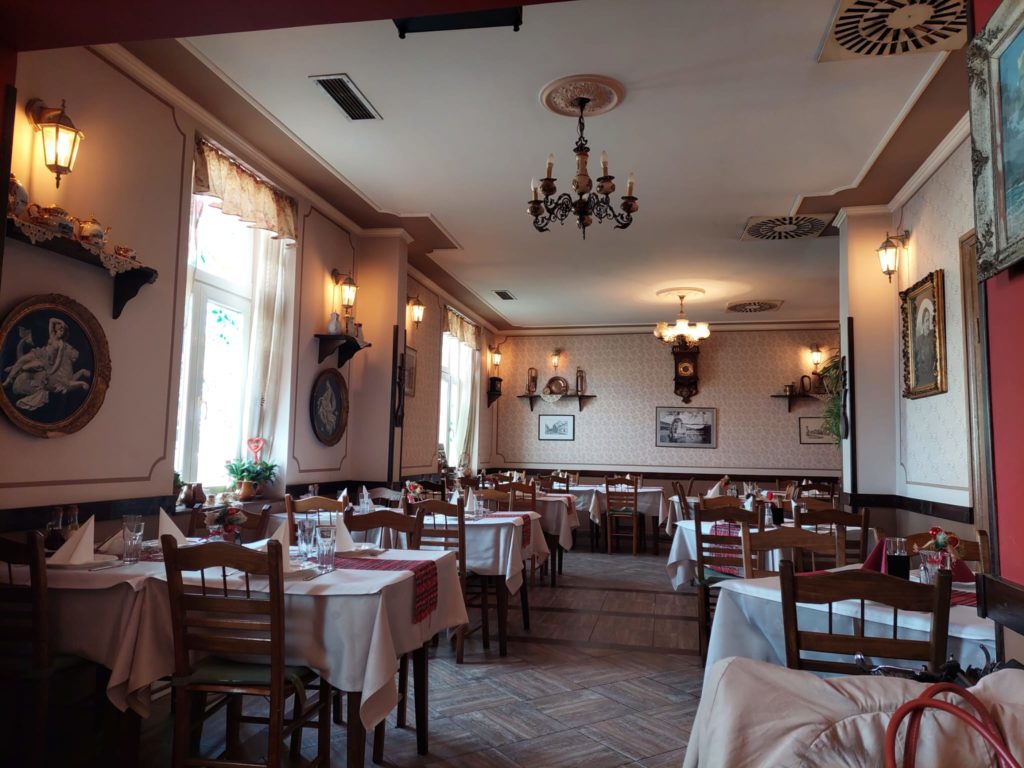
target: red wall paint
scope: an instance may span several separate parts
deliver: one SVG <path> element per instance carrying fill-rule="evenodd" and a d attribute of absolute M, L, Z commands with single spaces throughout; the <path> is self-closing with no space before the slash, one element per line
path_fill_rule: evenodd
<path fill-rule="evenodd" d="M 1000 0 L 972 0 L 972 8 L 974 19 L 974 27 L 976 31 L 980 31 L 985 25 L 995 10 L 1000 4 Z"/>
<path fill-rule="evenodd" d="M 1021 328 L 1024 323 L 1024 272 L 1012 277 L 1008 269 L 987 281 L 987 315 L 992 426 L 993 457 L 1000 571 L 1004 578 L 1024 585 L 1024 499 L 1020 486 L 1024 478 L 1024 358 L 1022 354 Z"/>

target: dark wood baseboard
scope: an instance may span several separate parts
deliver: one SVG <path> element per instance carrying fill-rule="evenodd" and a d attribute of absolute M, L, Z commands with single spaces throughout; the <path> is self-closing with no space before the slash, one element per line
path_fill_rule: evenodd
<path fill-rule="evenodd" d="M 842 504 L 853 507 L 871 507 L 895 509 L 902 510 L 962 523 L 974 524 L 974 508 L 924 500 L 892 494 L 850 494 L 844 493 L 841 497 Z"/>

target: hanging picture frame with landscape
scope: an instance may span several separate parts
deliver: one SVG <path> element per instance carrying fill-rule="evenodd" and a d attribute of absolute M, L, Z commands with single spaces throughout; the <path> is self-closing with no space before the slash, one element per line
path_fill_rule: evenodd
<path fill-rule="evenodd" d="M 571 415 L 543 415 L 538 415 L 538 440 L 543 441 L 575 441 L 575 417 Z"/>

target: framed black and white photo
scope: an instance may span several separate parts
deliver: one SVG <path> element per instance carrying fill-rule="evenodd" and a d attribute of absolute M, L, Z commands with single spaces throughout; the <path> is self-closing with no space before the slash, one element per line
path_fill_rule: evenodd
<path fill-rule="evenodd" d="M 573 441 L 575 436 L 575 417 L 571 415 L 538 415 L 538 439 L 542 441 Z"/>
<path fill-rule="evenodd" d="M 799 417 L 799 443 L 808 445 L 823 444 L 835 444 L 836 441 L 833 435 L 826 430 L 826 419 L 822 417 Z"/>
<path fill-rule="evenodd" d="M 339 371 L 333 367 L 320 371 L 314 382 L 310 397 L 310 417 L 315 436 L 324 445 L 332 446 L 338 443 L 346 430 L 349 408 L 349 402 L 347 384 Z"/>
<path fill-rule="evenodd" d="M 914 399 L 947 392 L 946 373 L 944 321 L 943 270 L 936 270 L 923 278 L 908 289 L 900 293 L 902 324 L 902 344 L 904 379 L 903 397 Z"/>
<path fill-rule="evenodd" d="M 416 387 L 417 350 L 407 346 L 403 356 L 404 382 L 404 395 L 414 398 Z"/>
<path fill-rule="evenodd" d="M 35 436 L 48 438 L 77 432 L 96 415 L 104 400 L 111 376 L 111 364 L 107 340 L 100 324 L 86 308 L 68 297 L 57 294 L 46 294 L 29 298 L 15 307 L 0 326 L 0 408 L 17 427 Z"/>
<path fill-rule="evenodd" d="M 679 407 L 656 407 L 656 447 L 706 448 L 717 449 L 717 408 Z"/>
<path fill-rule="evenodd" d="M 1021 85 L 1024 74 L 1024 4 L 1004 1 L 994 12 L 986 27 L 974 39 L 968 48 L 967 61 L 971 104 L 972 154 L 975 200 L 975 227 L 977 235 L 978 279 L 984 280 L 1024 258 L 1024 90 Z"/>

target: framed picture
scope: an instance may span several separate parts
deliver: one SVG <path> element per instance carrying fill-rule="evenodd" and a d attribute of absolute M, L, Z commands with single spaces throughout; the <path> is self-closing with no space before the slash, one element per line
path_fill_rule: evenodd
<path fill-rule="evenodd" d="M 404 379 L 404 392 L 406 396 L 415 396 L 416 383 L 417 351 L 413 348 L 406 346 L 403 357 Z"/>
<path fill-rule="evenodd" d="M 970 44 L 967 56 L 971 103 L 972 153 L 975 199 L 975 220 L 977 240 L 978 278 L 984 280 L 1024 258 L 1024 89 L 1021 85 L 1024 74 L 1024 5 L 1018 2 L 1004 2 L 996 9 L 986 27 Z"/>
<path fill-rule="evenodd" d="M 942 270 L 937 269 L 900 294 L 901 304 L 904 382 L 903 397 L 913 399 L 947 392 L 946 377 L 943 287 L 944 283 Z"/>
<path fill-rule="evenodd" d="M 318 440 L 325 445 L 332 446 L 338 443 L 346 430 L 349 408 L 349 399 L 347 385 L 340 372 L 335 368 L 328 368 L 320 372 L 314 381 L 310 397 L 310 417 L 314 433 Z"/>
<path fill-rule="evenodd" d="M 0 327 L 0 408 L 17 427 L 35 436 L 49 438 L 77 432 L 96 415 L 104 400 L 111 376 L 111 364 L 107 340 L 98 321 L 87 309 L 68 297 L 57 294 L 45 294 L 26 299 L 14 308 Z"/>
<path fill-rule="evenodd" d="M 656 447 L 706 448 L 713 449 L 717 448 L 717 408 L 678 407 L 656 407 Z"/>
<path fill-rule="evenodd" d="M 538 415 L 538 439 L 542 441 L 573 441 L 575 436 L 575 417 L 571 415 Z"/>
<path fill-rule="evenodd" d="M 822 417 L 799 417 L 799 440 L 800 444 L 835 444 L 835 439 L 831 434 L 827 432 L 825 426 L 826 420 Z"/>

